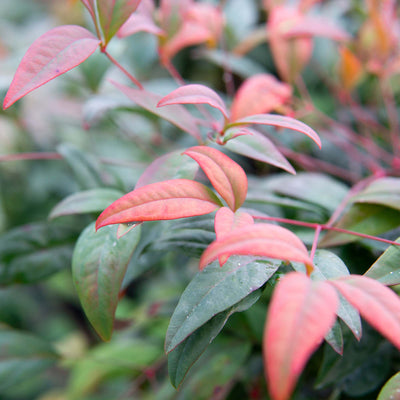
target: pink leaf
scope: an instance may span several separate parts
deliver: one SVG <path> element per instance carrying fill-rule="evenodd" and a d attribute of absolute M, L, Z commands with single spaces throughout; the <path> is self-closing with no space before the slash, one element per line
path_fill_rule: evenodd
<path fill-rule="evenodd" d="M 203 85 L 195 84 L 189 84 L 178 88 L 160 100 L 157 106 L 160 107 L 168 105 L 181 104 L 207 104 L 219 110 L 223 114 L 225 118 L 228 118 L 228 113 L 226 109 L 225 105 L 223 101 L 217 93 L 211 89 Z"/>
<path fill-rule="evenodd" d="M 246 117 L 233 122 L 228 127 L 243 125 L 259 124 L 264 125 L 269 125 L 284 128 L 291 129 L 297 131 L 306 135 L 312 139 L 320 148 L 321 146 L 321 141 L 317 133 L 311 128 L 307 125 L 295 119 L 289 117 L 271 114 L 258 114 Z"/>
<path fill-rule="evenodd" d="M 269 308 L 264 332 L 263 345 L 264 361 L 267 381 L 272 400 L 288 400 L 305 365 L 310 356 L 318 347 L 335 322 L 336 313 L 339 303 L 337 294 L 327 282 L 313 282 L 306 275 L 296 272 L 291 272 L 283 277 L 275 289 Z"/>
<path fill-rule="evenodd" d="M 119 89 L 129 98 L 135 103 L 150 112 L 166 120 L 195 137 L 199 141 L 201 140 L 201 136 L 197 126 L 198 120 L 194 117 L 181 105 L 173 105 L 165 109 L 159 108 L 158 109 L 157 104 L 163 96 L 143 90 L 136 89 L 111 81 L 115 86 Z"/>
<path fill-rule="evenodd" d="M 60 75 L 70 70 L 80 64 L 90 56 L 97 48 L 100 42 L 91 32 L 79 26 L 71 25 L 66 25 L 52 29 L 37 39 L 30 47 L 25 54 L 17 70 L 3 103 L 4 110 L 10 106 L 15 102 L 28 93 Z"/>
<path fill-rule="evenodd" d="M 175 179 L 151 184 L 135 190 L 125 195 L 106 208 L 98 218 L 96 224 L 96 230 L 104 226 L 112 224 L 129 223 L 136 223 L 144 221 L 167 220 L 207 214 L 221 206 L 220 202 L 213 192 L 201 183 L 185 179 Z"/>
<path fill-rule="evenodd" d="M 91 16 L 93 21 L 97 20 L 96 19 L 96 14 L 95 10 L 96 10 L 95 0 L 81 0 L 81 1 L 88 10 Z"/>
<path fill-rule="evenodd" d="M 242 255 L 250 255 L 259 256 L 289 261 L 296 261 L 305 263 L 308 267 L 313 265 L 305 246 L 297 236 L 290 231 L 282 227 L 276 225 L 260 223 L 261 224 L 248 225 L 235 229 L 231 234 L 225 235 L 210 244 L 202 255 L 199 264 L 201 271 L 207 265 L 221 256 Z"/>
<path fill-rule="evenodd" d="M 292 93 L 291 85 L 278 81 L 273 75 L 267 74 L 257 74 L 246 80 L 240 87 L 233 101 L 231 108 L 231 121 L 255 114 L 267 113 L 278 108 L 290 100 Z"/>
<path fill-rule="evenodd" d="M 354 306 L 367 321 L 371 325 L 390 341 L 400 350 L 400 299 L 393 291 L 377 281 L 371 278 L 364 276 L 352 275 L 329 281 L 346 299 L 350 304 Z"/>
<path fill-rule="evenodd" d="M 205 146 L 196 146 L 188 149 L 184 153 L 192 158 L 198 163 L 205 173 L 216 190 L 227 203 L 230 208 L 234 211 L 242 205 L 246 198 L 248 185 L 247 181 L 247 177 L 243 169 L 235 162 L 223 153 L 216 149 Z"/>
<path fill-rule="evenodd" d="M 217 212 L 215 218 L 215 229 L 217 240 L 221 239 L 224 235 L 228 234 L 234 230 L 242 227 L 248 225 L 254 224 L 254 219 L 250 214 L 243 212 L 232 212 L 232 210 L 226 207 L 221 207 Z"/>
<path fill-rule="evenodd" d="M 141 1 L 139 0 L 97 0 L 98 11 L 99 15 L 100 24 L 104 34 L 104 38 L 106 43 L 107 44 L 112 37 L 116 34 L 118 30 L 136 9 Z"/>

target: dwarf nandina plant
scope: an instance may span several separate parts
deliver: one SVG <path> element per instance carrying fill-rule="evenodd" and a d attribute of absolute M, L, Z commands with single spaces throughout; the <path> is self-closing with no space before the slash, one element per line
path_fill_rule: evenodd
<path fill-rule="evenodd" d="M 116 112 L 111 118 L 124 133 L 123 114 L 130 110 L 136 127 L 149 126 L 158 132 L 148 143 L 137 135 L 132 142 L 139 148 L 147 148 L 146 168 L 125 186 L 122 173 L 103 169 L 99 165 L 119 163 L 108 158 L 94 159 L 72 145 L 60 145 L 55 153 L 6 154 L 0 161 L 49 158 L 66 160 L 84 189 L 66 197 L 50 212 L 50 220 L 71 219 L 74 230 L 63 225 L 6 233 L 0 244 L 0 284 L 31 283 L 57 272 L 60 253 L 52 251 L 66 241 L 74 242 L 71 261 L 66 254 L 60 261 L 72 264 L 72 278 L 82 307 L 96 333 L 111 346 L 92 351 L 92 358 L 121 357 L 117 370 L 101 365 L 95 375 L 88 363 L 76 364 L 69 392 L 73 399 L 95 390 L 96 383 L 119 373 L 122 364 L 130 366 L 137 353 L 126 352 L 131 344 L 137 351 L 149 344 L 139 334 L 166 313 L 168 301 L 154 298 L 147 323 L 141 315 L 120 322 L 120 304 L 132 296 L 130 290 L 139 286 L 156 263 L 174 265 L 177 274 L 190 275 L 190 282 L 181 295 L 165 332 L 165 351 L 171 384 L 178 389 L 209 344 L 227 331 L 232 333 L 220 352 L 228 357 L 217 373 L 230 375 L 198 398 L 263 398 L 263 387 L 256 368 L 245 369 L 262 357 L 264 374 L 271 400 L 302 399 L 303 383 L 294 389 L 314 352 L 323 357 L 317 378 L 310 381 L 333 397 L 363 395 L 377 390 L 392 371 L 387 371 L 365 387 L 352 374 L 357 367 L 365 375 L 369 364 L 356 358 L 353 341 L 370 340 L 364 337 L 361 317 L 380 334 L 376 354 L 385 360 L 391 344 L 400 350 L 400 299 L 392 287 L 400 284 L 397 233 L 400 224 L 399 125 L 392 80 L 399 71 L 400 50 L 395 2 L 366 1 L 364 21 L 354 37 L 315 1 L 288 2 L 265 0 L 262 9 L 265 20 L 261 27 L 249 26 L 236 39 L 229 19 L 233 8 L 237 14 L 251 6 L 243 3 L 161 0 L 157 6 L 152 0 L 81 0 L 68 6 L 84 8 L 93 30 L 75 24 L 55 27 L 34 41 L 24 54 L 3 101 L 4 110 L 44 84 L 80 65 L 82 69 L 100 52 L 123 76 L 105 80 L 116 99 L 102 97 L 103 71 L 92 87 L 98 96 L 84 106 L 84 127 L 102 127 L 99 121 L 108 111 Z M 170 76 L 169 89 L 155 90 L 151 75 L 137 78 L 113 56 L 113 43 L 127 41 L 139 34 L 153 36 L 159 70 Z M 198 54 L 221 68 L 226 88 L 181 77 L 176 55 L 191 57 L 192 46 L 199 46 Z M 313 64 L 322 81 L 327 83 L 327 100 L 336 99 L 341 108 L 333 118 L 316 107 L 314 89 L 307 88 L 305 71 Z M 152 347 L 135 367 L 158 391 L 156 382 L 166 359 Z M 315 37 L 323 37 L 338 57 L 334 78 L 312 59 Z M 353 92 L 358 85 L 368 85 L 366 74 L 377 79 L 381 98 L 367 108 Z M 274 69 L 261 68 L 247 55 L 267 41 Z M 361 249 L 377 261 L 361 266 L 347 252 Z M 34 356 L 60 357 L 51 349 L 32 339 Z M 395 398 L 397 376 L 392 378 L 379 395 L 380 400 Z M 4 324 L 0 332 L 10 342 L 24 340 Z M 45 269 L 38 278 L 27 267 L 45 265 Z M 92 371 L 86 385 L 75 377 L 88 370 Z M 259 338 L 260 314 L 266 318 Z M 353 363 L 346 360 L 346 351 L 353 352 Z M 288 158 L 304 171 L 298 174 Z M 74 220 L 74 216 L 88 214 L 88 219 Z M 132 391 L 146 390 L 140 382 Z M 96 74 L 94 69 L 87 74 L 88 81 Z M 253 13 L 258 10 L 256 2 L 251 2 Z M 14 357 L 12 345 L 6 357 Z M 199 272 L 191 270 L 194 259 Z M 12 247 L 15 240 L 24 244 Z"/>

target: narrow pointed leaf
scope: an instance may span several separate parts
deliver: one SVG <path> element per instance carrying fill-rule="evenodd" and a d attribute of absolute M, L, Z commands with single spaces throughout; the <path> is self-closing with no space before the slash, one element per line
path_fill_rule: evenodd
<path fill-rule="evenodd" d="M 199 263 L 199 268 L 202 269 L 207 265 L 216 259 L 222 256 L 241 255 L 249 255 L 260 256 L 287 261 L 297 261 L 312 267 L 312 262 L 309 257 L 306 247 L 297 236 L 285 228 L 276 225 L 260 223 L 235 229 L 231 234 L 222 237 L 222 238 L 211 243 L 202 256 Z"/>
<path fill-rule="evenodd" d="M 398 372 L 398 373 L 391 377 L 386 383 L 383 387 L 378 396 L 377 400 L 399 400 L 400 398 L 400 372 Z"/>
<path fill-rule="evenodd" d="M 205 146 L 196 146 L 188 149 L 184 153 L 192 158 L 198 163 L 205 173 L 216 190 L 227 203 L 230 208 L 234 211 L 238 209 L 243 203 L 246 197 L 248 184 L 246 175 L 243 169 L 235 162 L 223 153 L 216 149 Z"/>
<path fill-rule="evenodd" d="M 338 295 L 327 282 L 313 282 L 304 274 L 294 272 L 286 275 L 279 283 L 274 292 L 269 308 L 264 334 L 263 348 L 266 376 L 272 400 L 288 400 L 294 388 L 298 378 L 311 354 L 317 349 L 324 337 L 332 327 L 335 321 L 338 304 Z"/>
<path fill-rule="evenodd" d="M 302 122 L 295 119 L 289 117 L 272 114 L 256 114 L 235 121 L 228 126 L 246 125 L 257 124 L 273 126 L 294 130 L 304 134 L 309 137 L 321 148 L 321 141 L 317 133 L 311 128 L 307 125 Z"/>
<path fill-rule="evenodd" d="M 261 133 L 253 129 L 246 127 L 234 127 L 225 132 L 225 137 L 234 136 L 237 134 L 241 135 L 227 141 L 225 147 L 231 151 L 262 162 L 275 166 L 295 175 L 296 171 L 289 162 L 276 147 L 271 140 Z"/>
<path fill-rule="evenodd" d="M 136 12 L 130 16 L 128 20 L 124 23 L 118 31 L 118 37 L 123 38 L 134 34 L 138 32 L 145 32 L 153 34 L 158 36 L 162 36 L 165 32 L 155 24 L 151 16 L 150 16 Z"/>
<path fill-rule="evenodd" d="M 97 5 L 99 14 L 99 18 L 106 44 L 116 34 L 118 30 L 136 9 L 140 2 L 140 0 L 97 0 Z"/>
<path fill-rule="evenodd" d="M 74 68 L 88 58 L 99 46 L 100 40 L 87 30 L 79 26 L 71 25 L 57 27 L 52 29 L 37 39 L 30 47 L 25 54 L 17 70 L 3 103 L 4 110 L 10 106 L 15 102 L 30 92 L 62 74 Z"/>
<path fill-rule="evenodd" d="M 207 214 L 221 206 L 220 201 L 211 190 L 201 183 L 185 179 L 175 179 L 166 181 L 150 184 L 137 189 L 125 195 L 110 205 L 98 218 L 96 224 L 96 229 L 110 224 L 114 224 L 160 220 L 167 220 Z"/>
<path fill-rule="evenodd" d="M 194 117 L 181 105 L 175 105 L 165 108 L 161 108 L 157 107 L 157 103 L 161 100 L 162 96 L 143 90 L 135 89 L 118 83 L 114 81 L 111 81 L 117 88 L 136 104 L 161 118 L 166 120 L 195 137 L 197 140 L 201 140 L 200 132 L 197 125 L 198 120 Z"/>
<path fill-rule="evenodd" d="M 400 350 L 400 299 L 393 291 L 374 279 L 364 276 L 350 275 L 349 277 L 345 277 L 330 281 L 330 282 L 360 313 L 362 317 L 366 319 L 368 323 L 376 329 Z"/>
<path fill-rule="evenodd" d="M 400 246 L 392 245 L 382 254 L 368 270 L 364 275 L 379 281 L 386 285 L 396 285 L 400 284 L 400 267 L 399 263 L 400 251 Z M 400 237 L 395 241 L 400 243 Z"/>
<path fill-rule="evenodd" d="M 203 85 L 195 84 L 191 84 L 180 87 L 161 99 L 158 103 L 158 107 L 177 104 L 207 104 L 217 109 L 222 113 L 225 118 L 228 118 L 228 112 L 223 101 L 217 93 L 211 89 Z"/>
<path fill-rule="evenodd" d="M 96 10 L 95 0 L 81 0 L 81 1 L 87 9 L 89 12 L 94 22 L 96 19 L 96 14 L 95 10 Z"/>
<path fill-rule="evenodd" d="M 118 302 L 119 294 L 128 263 L 140 237 L 140 226 L 118 240 L 116 236 L 117 227 L 107 227 L 97 233 L 93 222 L 82 233 L 77 242 L 74 252 L 72 263 L 73 278 L 78 295 L 86 315 L 96 331 L 103 340 L 109 340 L 112 334 L 115 312 Z"/>
<path fill-rule="evenodd" d="M 114 201 L 123 195 L 123 193 L 114 189 L 100 188 L 74 193 L 63 200 L 53 208 L 49 216 L 50 219 L 56 218 L 61 216 L 95 212 L 100 212 L 110 205 Z"/>
<path fill-rule="evenodd" d="M 170 352 L 197 329 L 219 313 L 230 308 L 263 285 L 275 272 L 279 266 L 279 263 L 257 260 L 252 257 L 232 257 L 221 269 L 217 263 L 212 264 L 205 270 L 197 274 L 185 289 L 171 318 L 166 337 L 165 348 L 166 352 Z"/>

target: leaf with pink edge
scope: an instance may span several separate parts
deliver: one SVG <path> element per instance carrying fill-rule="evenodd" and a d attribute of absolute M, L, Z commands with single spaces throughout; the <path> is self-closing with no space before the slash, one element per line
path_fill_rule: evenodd
<path fill-rule="evenodd" d="M 292 272 L 283 277 L 275 289 L 269 308 L 264 332 L 263 347 L 265 369 L 270 395 L 273 400 L 288 400 L 307 361 L 333 326 L 335 321 L 338 304 L 338 296 L 328 282 L 314 282 L 302 273 Z"/>
<path fill-rule="evenodd" d="M 217 240 L 228 234 L 234 230 L 242 227 L 248 225 L 254 224 L 254 219 L 250 214 L 243 212 L 238 211 L 234 213 L 232 210 L 226 207 L 221 207 L 217 212 L 215 216 L 215 229 Z"/>
<path fill-rule="evenodd" d="M 40 37 L 29 47 L 17 69 L 9 89 L 4 100 L 3 107 L 5 109 L 9 107 L 15 102 L 30 92 L 62 74 L 72 69 L 83 62 L 96 50 L 100 43 L 99 39 L 86 29 L 75 25 L 65 25 L 52 29 Z"/>
<path fill-rule="evenodd" d="M 184 153 L 192 158 L 198 163 L 205 173 L 216 190 L 227 203 L 230 208 L 234 211 L 238 209 L 242 205 L 246 198 L 248 185 L 247 181 L 247 177 L 243 169 L 235 162 L 225 154 L 214 148 L 203 146 L 196 146 L 188 149 Z"/>
<path fill-rule="evenodd" d="M 195 84 L 191 84 L 183 86 L 176 89 L 160 100 L 157 106 L 160 107 L 177 104 L 207 104 L 217 109 L 222 113 L 225 118 L 228 118 L 228 112 L 223 101 L 217 93 L 213 90 L 203 85 Z"/>
<path fill-rule="evenodd" d="M 222 205 L 219 200 L 211 190 L 204 185 L 198 182 L 185 179 L 175 179 L 151 184 L 150 184 L 137 189 L 125 195 L 114 202 L 100 214 L 96 223 L 96 230 L 104 226 L 112 224 L 131 223 L 136 223 L 145 221 L 166 220 L 196 216 L 211 213 Z"/>

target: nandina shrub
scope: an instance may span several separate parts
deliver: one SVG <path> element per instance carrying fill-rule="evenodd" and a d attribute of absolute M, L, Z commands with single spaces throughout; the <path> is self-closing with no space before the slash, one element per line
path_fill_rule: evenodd
<path fill-rule="evenodd" d="M 400 55 L 398 21 L 395 2 L 367 2 L 358 8 L 331 2 L 306 1 L 219 1 L 85 0 L 55 3 L 50 12 L 68 20 L 46 31 L 29 45 L 5 93 L 0 126 L 4 126 L 0 204 L 0 293 L 6 306 L 0 311 L 3 371 L 0 380 L 0 391 L 4 398 L 170 398 L 222 399 L 269 398 L 276 400 L 311 398 L 393 398 L 398 389 L 397 360 L 400 343 L 400 303 L 396 290 L 399 280 L 397 232 L 400 224 L 399 129 L 396 100 Z M 46 93 L 41 86 L 66 73 L 65 86 Z M 12 59 L 13 42 L 2 44 L 4 60 Z"/>

